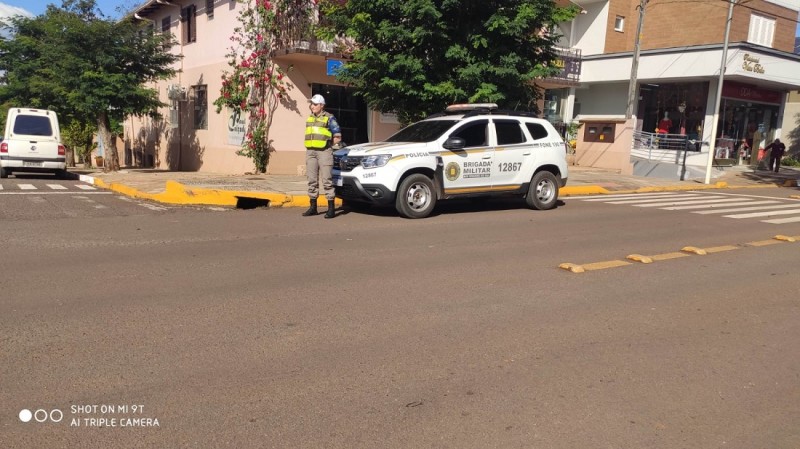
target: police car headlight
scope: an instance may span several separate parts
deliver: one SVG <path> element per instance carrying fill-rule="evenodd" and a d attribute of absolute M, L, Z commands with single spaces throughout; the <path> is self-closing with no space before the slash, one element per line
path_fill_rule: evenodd
<path fill-rule="evenodd" d="M 387 164 L 390 159 L 391 159 L 391 155 L 385 154 L 383 155 L 371 155 L 363 158 L 361 162 L 362 167 L 369 169 L 370 168 L 374 168 L 381 167 Z"/>

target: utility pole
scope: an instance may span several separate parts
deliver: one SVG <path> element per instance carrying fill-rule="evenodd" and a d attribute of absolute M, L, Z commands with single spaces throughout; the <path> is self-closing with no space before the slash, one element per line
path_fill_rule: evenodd
<path fill-rule="evenodd" d="M 631 75 L 629 84 L 627 108 L 626 111 L 626 119 L 632 118 L 634 106 L 636 100 L 637 82 L 639 60 L 641 43 L 641 37 L 646 6 L 649 0 L 640 0 L 640 4 L 636 7 L 639 9 L 639 19 L 635 38 L 634 51 L 632 62 Z"/>
<path fill-rule="evenodd" d="M 721 59 L 721 63 L 712 122 L 711 131 L 711 135 L 709 145 L 709 153 L 707 162 L 704 184 L 710 184 L 711 174 L 715 150 L 720 105 L 726 67 L 730 30 L 733 12 L 733 8 L 738 0 L 729 0 L 729 6 L 724 37 L 723 50 Z"/>

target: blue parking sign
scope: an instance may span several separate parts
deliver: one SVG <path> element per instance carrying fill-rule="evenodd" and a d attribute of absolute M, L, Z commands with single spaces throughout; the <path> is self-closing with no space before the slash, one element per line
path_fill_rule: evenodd
<path fill-rule="evenodd" d="M 340 69 L 343 64 L 342 60 L 333 59 L 329 59 L 325 62 L 327 62 L 327 70 L 326 74 L 329 76 L 335 76 L 337 71 Z"/>

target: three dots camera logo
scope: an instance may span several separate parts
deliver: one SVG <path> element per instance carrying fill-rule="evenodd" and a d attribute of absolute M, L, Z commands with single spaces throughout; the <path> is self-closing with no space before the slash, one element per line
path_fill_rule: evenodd
<path fill-rule="evenodd" d="M 449 162 L 445 168 L 445 174 L 446 178 L 450 181 L 454 181 L 459 178 L 461 173 L 461 169 L 459 164 L 455 162 Z"/>
<path fill-rule="evenodd" d="M 19 412 L 19 418 L 21 422 L 26 423 L 33 420 L 39 423 L 51 422 L 58 423 L 62 421 L 64 416 L 62 411 L 59 409 L 54 409 L 50 410 L 40 409 L 33 411 L 26 409 L 24 409 Z"/>

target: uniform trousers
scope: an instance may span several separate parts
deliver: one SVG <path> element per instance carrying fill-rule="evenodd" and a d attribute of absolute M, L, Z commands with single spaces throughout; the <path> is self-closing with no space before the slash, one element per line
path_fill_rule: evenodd
<path fill-rule="evenodd" d="M 332 182 L 333 152 L 332 148 L 318 150 L 306 149 L 306 170 L 308 185 L 308 196 L 312 199 L 317 198 L 320 193 L 319 188 L 320 178 L 322 183 L 322 189 L 326 199 L 331 201 L 335 199 L 335 193 Z"/>

